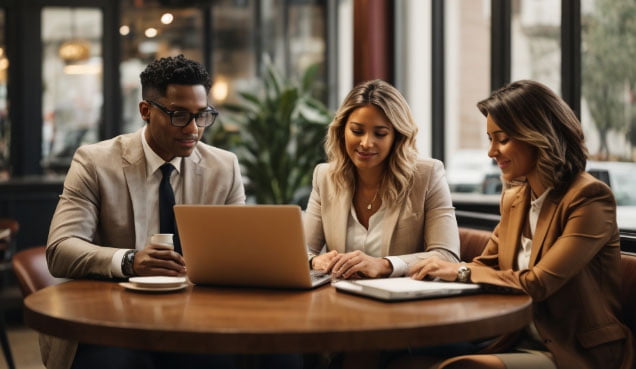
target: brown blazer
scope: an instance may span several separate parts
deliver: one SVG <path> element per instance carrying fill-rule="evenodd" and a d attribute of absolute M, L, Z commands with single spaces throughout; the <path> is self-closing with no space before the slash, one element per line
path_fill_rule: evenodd
<path fill-rule="evenodd" d="M 382 256 L 399 256 L 408 266 L 432 253 L 448 261 L 457 262 L 459 255 L 459 242 L 458 229 L 449 189 L 444 172 L 443 164 L 439 161 L 431 159 L 419 159 L 416 164 L 414 181 L 409 199 L 410 204 L 402 203 L 389 205 L 383 221 Z M 319 164 L 314 170 L 312 191 L 304 218 L 304 224 L 309 256 L 318 255 L 325 245 L 328 251 L 335 250 L 341 253 L 345 252 L 347 223 L 351 207 L 353 193 L 349 189 L 337 195 L 335 186 L 329 175 L 329 164 Z"/>
<path fill-rule="evenodd" d="M 528 213 L 530 200 L 530 189 L 527 184 L 511 188 L 502 194 L 501 209 L 501 219 L 483 253 L 469 264 L 472 282 L 482 282 L 521 289 L 533 298 L 534 323 L 545 345 L 552 353 L 559 368 L 632 368 L 634 357 L 633 338 L 630 331 L 619 319 L 621 309 L 619 300 L 620 282 L 620 255 L 619 234 L 616 222 L 616 205 L 611 190 L 603 183 L 586 173 L 578 174 L 572 184 L 561 194 L 551 191 L 543 204 L 533 239 L 529 269 L 515 270 L 517 252 L 520 246 L 520 236 Z"/>

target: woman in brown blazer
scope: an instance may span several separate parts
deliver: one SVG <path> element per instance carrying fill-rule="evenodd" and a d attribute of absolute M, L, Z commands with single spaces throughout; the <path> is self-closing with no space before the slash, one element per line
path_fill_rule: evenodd
<path fill-rule="evenodd" d="M 461 356 L 442 363 L 442 368 L 632 368 L 634 357 L 633 337 L 630 331 L 620 320 L 620 256 L 619 233 L 616 222 L 616 203 L 609 187 L 585 172 L 587 152 L 580 123 L 565 102 L 544 85 L 531 81 L 518 81 L 502 88 L 477 105 L 487 121 L 487 133 L 490 143 L 488 155 L 499 164 L 505 184 L 500 207 L 501 219 L 482 255 L 467 264 L 458 264 L 432 258 L 422 260 L 411 269 L 413 278 L 438 277 L 443 280 L 493 284 L 522 290 L 533 298 L 533 323 L 515 339 L 509 338 L 513 348 L 512 353 L 506 354 Z"/>

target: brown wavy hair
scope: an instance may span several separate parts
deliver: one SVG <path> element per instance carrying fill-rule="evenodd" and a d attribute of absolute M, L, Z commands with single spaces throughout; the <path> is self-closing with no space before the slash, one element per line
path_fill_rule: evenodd
<path fill-rule="evenodd" d="M 407 102 L 399 91 L 387 82 L 377 79 L 361 83 L 353 88 L 346 97 L 329 126 L 325 144 L 325 148 L 331 168 L 330 176 L 336 185 L 336 192 L 355 187 L 355 167 L 345 149 L 344 131 L 347 120 L 353 111 L 364 106 L 372 105 L 380 109 L 386 116 L 394 128 L 395 138 L 391 151 L 387 159 L 387 169 L 382 180 L 383 186 L 381 196 L 384 202 L 399 203 L 409 195 L 414 175 L 417 153 L 415 138 L 418 130 Z"/>
<path fill-rule="evenodd" d="M 490 97 L 479 102 L 477 106 L 484 116 L 490 115 L 495 122 L 510 138 L 527 143 L 536 148 L 538 153 L 536 167 L 542 184 L 548 188 L 553 188 L 557 191 L 561 191 L 567 188 L 576 175 L 585 170 L 588 153 L 584 140 L 584 135 L 579 121 L 574 113 L 566 103 L 548 87 L 538 82 L 529 80 L 519 80 L 501 88 L 492 93 Z"/>

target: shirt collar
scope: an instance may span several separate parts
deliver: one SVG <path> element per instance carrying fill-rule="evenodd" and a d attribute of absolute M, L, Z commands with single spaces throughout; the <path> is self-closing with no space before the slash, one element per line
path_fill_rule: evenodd
<path fill-rule="evenodd" d="M 147 177 L 152 176 L 165 162 L 160 156 L 155 153 L 149 145 L 145 137 L 145 132 L 147 128 L 147 125 L 145 125 L 141 131 L 142 145 L 146 162 L 146 167 Z M 178 157 L 173 158 L 170 162 L 175 168 L 178 174 L 180 171 L 182 158 L 177 156 Z"/>
<path fill-rule="evenodd" d="M 533 198 L 532 191 L 531 192 L 531 206 L 534 208 L 541 208 L 543 203 L 547 197 L 548 193 L 550 192 L 552 188 L 548 188 L 537 198 Z"/>

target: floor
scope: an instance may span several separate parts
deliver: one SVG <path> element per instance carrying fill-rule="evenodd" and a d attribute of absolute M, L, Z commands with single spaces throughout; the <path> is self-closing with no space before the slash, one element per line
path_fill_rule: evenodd
<path fill-rule="evenodd" d="M 7 333 L 14 362 L 16 369 L 44 369 L 39 352 L 38 333 L 30 328 L 26 327 L 22 320 L 22 295 L 16 285 L 11 286 L 3 286 L 1 290 L 0 303 L 2 305 L 8 332 Z M 0 348 L 0 369 L 7 369 L 8 367 L 2 350 Z"/>
<path fill-rule="evenodd" d="M 8 329 L 8 336 L 16 369 L 43 369 L 45 368 L 41 361 L 38 340 L 38 333 L 25 326 L 21 323 L 16 323 L 10 322 Z M 0 360 L 0 369 L 5 369 L 8 367 L 3 354 Z"/>

